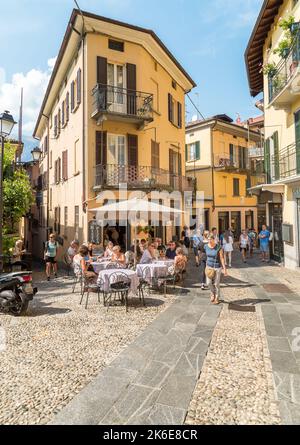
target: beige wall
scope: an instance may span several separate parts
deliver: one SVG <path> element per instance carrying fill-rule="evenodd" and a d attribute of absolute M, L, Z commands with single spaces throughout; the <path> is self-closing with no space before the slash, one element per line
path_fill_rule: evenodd
<path fill-rule="evenodd" d="M 186 163 L 186 168 L 194 168 L 194 164 L 196 167 L 205 166 L 209 166 L 212 164 L 211 149 L 211 126 L 207 126 L 200 129 L 191 130 L 193 129 L 187 129 L 186 134 L 186 145 L 192 144 L 200 141 L 200 159 L 195 162 L 193 161 Z"/>

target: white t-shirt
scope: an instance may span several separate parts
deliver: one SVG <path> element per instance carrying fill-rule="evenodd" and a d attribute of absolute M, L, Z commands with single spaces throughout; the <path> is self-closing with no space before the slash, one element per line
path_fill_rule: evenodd
<path fill-rule="evenodd" d="M 223 248 L 225 252 L 232 252 L 234 250 L 233 247 L 233 242 L 234 242 L 232 237 L 230 235 L 229 238 L 229 242 L 227 243 L 224 237 L 223 242 Z"/>
<path fill-rule="evenodd" d="M 246 250 L 248 243 L 249 245 L 249 240 L 248 236 L 246 237 L 245 237 L 242 235 L 241 234 L 240 241 L 241 248 L 245 248 Z"/>

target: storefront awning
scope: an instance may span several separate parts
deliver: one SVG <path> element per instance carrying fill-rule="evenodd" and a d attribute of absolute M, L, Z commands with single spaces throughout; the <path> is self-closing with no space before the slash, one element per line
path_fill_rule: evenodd
<path fill-rule="evenodd" d="M 269 192 L 277 194 L 284 194 L 285 188 L 286 187 L 282 184 L 262 184 L 249 189 L 248 189 L 250 193 L 258 195 L 263 192 Z"/>

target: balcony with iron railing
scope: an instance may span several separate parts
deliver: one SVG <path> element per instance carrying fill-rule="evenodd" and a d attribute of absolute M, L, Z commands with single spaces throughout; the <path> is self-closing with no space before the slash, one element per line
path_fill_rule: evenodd
<path fill-rule="evenodd" d="M 285 55 L 281 59 L 277 66 L 268 74 L 269 103 L 279 109 L 282 108 L 288 108 L 293 100 L 295 100 L 295 95 L 300 93 L 300 31 L 298 31 L 294 37 L 293 42 L 290 48 L 286 50 Z"/>
<path fill-rule="evenodd" d="M 293 179 L 300 180 L 300 141 L 292 144 L 280 150 L 278 156 L 273 155 L 271 159 L 271 176 L 273 182 L 286 180 L 289 181 Z"/>
<path fill-rule="evenodd" d="M 95 168 L 95 181 L 94 190 L 97 191 L 103 189 L 118 189 L 121 184 L 126 184 L 129 191 L 130 190 L 146 190 L 150 191 L 154 190 L 169 191 L 194 191 L 195 187 L 194 179 L 173 173 L 162 169 L 149 166 L 114 165 L 110 165 L 97 165 Z"/>
<path fill-rule="evenodd" d="M 214 155 L 214 166 L 217 170 L 232 171 L 249 171 L 250 167 L 250 161 L 248 157 L 248 156 L 244 158 L 244 157 L 234 154 L 233 156 L 228 153 L 224 153 L 222 154 L 218 154 Z"/>
<path fill-rule="evenodd" d="M 92 91 L 93 101 L 92 118 L 99 120 L 103 115 L 112 120 L 115 120 L 135 123 L 141 126 L 153 121 L 153 96 L 154 95 L 138 91 L 101 84 L 97 84 Z"/>

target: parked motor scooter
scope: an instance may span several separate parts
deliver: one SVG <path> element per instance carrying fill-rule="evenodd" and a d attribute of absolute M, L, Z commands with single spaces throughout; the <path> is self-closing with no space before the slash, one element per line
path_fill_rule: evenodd
<path fill-rule="evenodd" d="M 7 274 L 2 274 L 0 277 L 0 312 L 9 313 L 16 316 L 21 316 L 26 314 L 28 307 L 30 301 L 32 301 L 34 296 L 37 292 L 37 288 L 33 287 L 32 280 L 32 272 L 23 271 L 20 271 Z"/>

